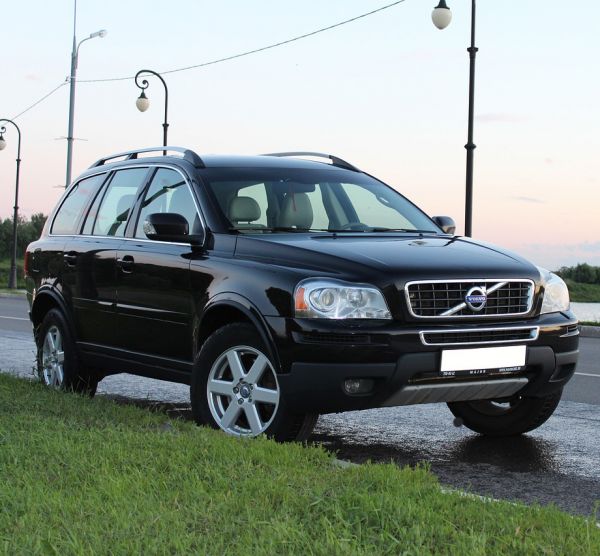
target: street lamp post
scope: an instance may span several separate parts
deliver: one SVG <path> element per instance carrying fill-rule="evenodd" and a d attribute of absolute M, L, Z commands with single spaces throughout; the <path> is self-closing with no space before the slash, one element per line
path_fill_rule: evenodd
<path fill-rule="evenodd" d="M 73 46 L 71 56 L 71 68 L 69 81 L 70 85 L 69 118 L 68 123 L 67 146 L 66 181 L 65 187 L 68 187 L 71 181 L 73 143 L 74 139 L 73 135 L 74 121 L 75 92 L 76 76 L 78 61 L 78 54 L 81 44 L 86 41 L 98 37 L 102 38 L 107 35 L 107 31 L 103 29 L 93 33 L 78 43 L 76 39 L 76 0 L 75 1 L 73 39 Z"/>
<path fill-rule="evenodd" d="M 475 86 L 475 69 L 476 55 L 479 49 L 475 46 L 476 4 L 476 0 L 471 0 L 472 7 L 471 14 L 471 43 L 468 49 L 470 60 L 469 89 L 468 126 L 468 139 L 465 147 L 467 151 L 466 172 L 465 222 L 465 236 L 472 237 L 473 179 L 474 151 L 476 148 L 473 137 L 474 129 L 474 108 Z M 438 6 L 433 10 L 432 17 L 433 22 L 439 29 L 443 29 L 449 25 L 452 17 L 445 0 L 440 0 Z"/>
<path fill-rule="evenodd" d="M 154 71 L 145 69 L 138 71 L 134 79 L 136 86 L 142 91 L 136 102 L 136 106 L 140 112 L 145 112 L 149 106 L 149 100 L 144 92 L 149 87 L 149 83 L 145 78 L 140 83 L 138 80 L 141 74 L 151 74 L 159 78 L 164 87 L 165 93 L 164 121 L 162 125 L 163 127 L 163 146 L 167 146 L 168 122 L 168 89 L 165 81 L 160 74 Z M 166 155 L 166 150 L 162 153 Z"/>
<path fill-rule="evenodd" d="M 6 122 L 11 124 L 16 128 L 18 135 L 18 140 L 16 164 L 15 198 L 14 206 L 13 225 L 12 247 L 11 252 L 11 262 L 8 285 L 8 289 L 16 289 L 17 285 L 17 271 L 16 267 L 17 249 L 17 234 L 18 212 L 18 201 L 19 185 L 20 165 L 21 159 L 20 155 L 21 147 L 21 132 L 16 123 L 9 119 L 0 119 L 0 123 Z M 3 150 L 6 146 L 6 142 L 3 137 L 6 129 L 3 125 L 0 129 L 0 150 Z"/>

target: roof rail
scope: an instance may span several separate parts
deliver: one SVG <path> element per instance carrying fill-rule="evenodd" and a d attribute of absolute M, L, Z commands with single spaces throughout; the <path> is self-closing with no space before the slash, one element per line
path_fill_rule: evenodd
<path fill-rule="evenodd" d="M 127 160 L 137 159 L 139 154 L 151 152 L 163 152 L 166 157 L 166 151 L 171 151 L 178 152 L 183 154 L 183 158 L 189 162 L 197 168 L 206 168 L 204 163 L 198 154 L 191 150 L 180 147 L 172 146 L 163 146 L 161 147 L 154 147 L 132 150 L 123 152 L 99 159 L 88 168 L 94 168 L 105 164 L 112 160 L 123 157 Z"/>
<path fill-rule="evenodd" d="M 303 156 L 309 156 L 322 158 L 326 158 L 331 160 L 333 166 L 334 166 L 358 172 L 362 172 L 357 167 L 342 159 L 333 155 L 323 153 L 315 152 L 301 152 L 291 152 L 269 153 L 263 154 L 262 156 L 288 157 Z"/>

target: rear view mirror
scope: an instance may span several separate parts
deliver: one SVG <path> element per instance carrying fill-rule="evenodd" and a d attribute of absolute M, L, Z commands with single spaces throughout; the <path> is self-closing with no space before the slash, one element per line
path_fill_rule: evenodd
<path fill-rule="evenodd" d="M 456 225 L 454 221 L 451 217 L 445 216 L 434 216 L 432 219 L 446 234 L 455 235 Z"/>
<path fill-rule="evenodd" d="M 202 243 L 202 237 L 195 235 L 190 235 L 188 222 L 182 215 L 175 213 L 154 213 L 147 216 L 143 226 L 144 233 L 148 239 L 159 241 L 198 244 Z"/>

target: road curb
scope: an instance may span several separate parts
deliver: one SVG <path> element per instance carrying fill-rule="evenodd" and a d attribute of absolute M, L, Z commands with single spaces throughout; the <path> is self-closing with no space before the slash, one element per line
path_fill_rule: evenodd
<path fill-rule="evenodd" d="M 27 290 L 15 290 L 10 292 L 4 291 L 5 292 L 0 292 L 0 298 L 10 298 L 25 297 L 27 292 L 25 291 Z"/>
<path fill-rule="evenodd" d="M 581 337 L 585 337 L 600 338 L 600 327 L 596 326 L 590 326 L 582 325 L 584 326 L 580 326 L 580 335 Z"/>

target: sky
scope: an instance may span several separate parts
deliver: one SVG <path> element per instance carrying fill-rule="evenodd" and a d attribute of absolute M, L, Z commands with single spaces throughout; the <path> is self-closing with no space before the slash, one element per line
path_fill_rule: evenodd
<path fill-rule="evenodd" d="M 432 26 L 431 12 L 437 1 L 407 0 L 399 5 L 338 28 L 258 54 L 197 69 L 164 75 L 169 89 L 169 143 L 205 153 L 251 154 L 276 151 L 307 150 L 333 153 L 392 185 L 431 215 L 450 215 L 456 220 L 459 234 L 464 232 L 465 152 L 467 121 L 470 1 L 448 0 L 454 18 L 443 32 Z M 582 262 L 600 265 L 600 108 L 599 35 L 600 5 L 597 1 L 504 0 L 478 3 L 475 119 L 474 238 L 504 246 L 550 269 Z M 143 114 L 134 107 L 139 92 L 132 79 L 88 84 L 84 80 L 131 76 L 145 67 L 159 72 L 194 65 L 282 41 L 381 7 L 393 0 L 252 0 L 196 0 L 78 0 L 77 41 L 100 29 L 108 29 L 108 36 L 87 41 L 80 48 L 75 112 L 74 177 L 100 157 L 125 150 L 161 144 L 164 95 L 160 82 L 151 80 L 147 93 L 151 107 Z M 73 30 L 73 0 L 2 1 L 3 32 L 0 59 L 0 118 L 12 118 L 64 81 L 69 73 Z M 65 179 L 68 85 L 63 86 L 46 100 L 16 119 L 22 133 L 20 209 L 23 215 L 50 211 L 62 193 Z M 8 147 L 0 153 L 0 218 L 13 215 L 16 133 L 10 124 L 5 135 Z"/>

